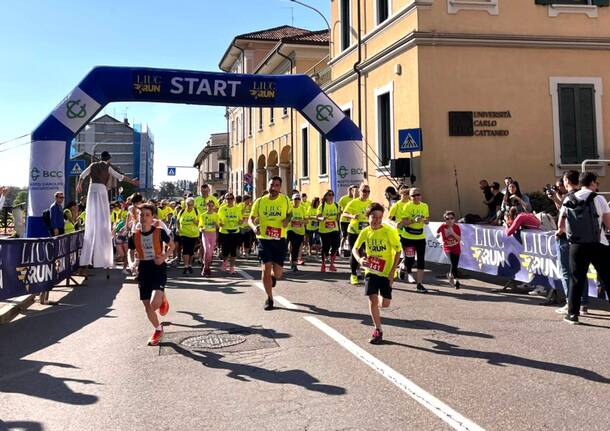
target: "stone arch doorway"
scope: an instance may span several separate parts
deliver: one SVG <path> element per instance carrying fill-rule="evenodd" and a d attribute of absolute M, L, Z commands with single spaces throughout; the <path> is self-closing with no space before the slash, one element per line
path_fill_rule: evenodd
<path fill-rule="evenodd" d="M 269 153 L 267 160 L 267 164 L 266 168 L 267 172 L 267 180 L 268 182 L 270 178 L 274 176 L 278 176 L 280 174 L 279 171 L 279 167 L 278 165 L 279 159 L 277 151 L 274 150 Z"/>

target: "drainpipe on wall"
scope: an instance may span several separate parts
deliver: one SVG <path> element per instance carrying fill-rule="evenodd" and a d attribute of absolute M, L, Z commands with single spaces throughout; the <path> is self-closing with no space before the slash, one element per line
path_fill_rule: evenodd
<path fill-rule="evenodd" d="M 245 145 L 246 141 L 245 134 L 246 130 L 245 123 L 246 119 L 245 112 L 245 107 L 242 107 L 242 136 L 243 140 L 242 145 L 242 165 L 241 182 L 243 188 L 244 180 L 244 174 L 246 167 L 245 168 L 246 150 Z M 246 73 L 245 66 L 245 50 L 240 47 L 233 41 L 231 45 L 241 52 L 242 62 L 242 73 L 244 74 Z M 239 191 L 233 191 L 235 193 L 243 194 L 243 190 Z"/>
<path fill-rule="evenodd" d="M 290 188 L 287 190 L 291 190 L 295 187 L 294 184 L 295 180 L 294 159 L 295 150 L 294 147 L 294 112 L 293 108 L 290 108 L 290 137 L 291 159 L 291 179 Z M 290 74 L 293 74 L 293 67 L 294 63 L 292 58 L 281 53 L 278 46 L 276 49 L 276 53 L 290 62 Z"/>
<path fill-rule="evenodd" d="M 357 36 L 358 50 L 357 48 L 358 55 L 356 63 L 352 66 L 357 75 L 357 101 L 358 111 L 357 122 L 358 126 L 362 131 L 362 91 L 361 87 L 362 81 L 362 73 L 360 69 L 360 65 L 362 61 L 362 51 L 361 28 L 361 1 L 357 0 Z M 365 166 L 368 167 L 368 144 L 365 138 L 363 140 L 364 150 L 365 154 L 364 156 Z M 366 180 L 368 169 L 365 168 L 364 177 Z"/>

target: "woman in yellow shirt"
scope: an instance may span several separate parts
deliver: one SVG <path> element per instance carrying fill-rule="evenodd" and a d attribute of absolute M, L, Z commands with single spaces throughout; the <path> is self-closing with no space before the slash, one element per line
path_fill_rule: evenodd
<path fill-rule="evenodd" d="M 183 274 L 192 273 L 191 259 L 195 249 L 199 235 L 199 214 L 197 210 L 194 206 L 194 199 L 189 197 L 186 201 L 186 208 L 179 213 L 178 218 L 179 234 L 181 238 L 182 246 L 182 254 L 184 266 Z"/>
<path fill-rule="evenodd" d="M 351 248 L 353 248 L 361 230 L 368 226 L 368 221 L 365 215 L 366 209 L 373 202 L 369 199 L 370 193 L 370 189 L 369 185 L 363 183 L 359 188 L 358 195 L 351 201 L 347 205 L 343 211 L 342 216 L 349 220 L 348 231 L 348 241 Z M 350 282 L 353 286 L 359 284 L 359 280 L 357 275 L 357 271 L 359 266 L 358 262 L 352 254 L 350 261 L 351 273 Z"/>
<path fill-rule="evenodd" d="M 305 234 L 306 216 L 306 207 L 301 202 L 301 195 L 295 192 L 292 196 L 292 217 L 288 227 L 287 238 L 290 250 L 291 266 L 291 270 L 294 272 L 298 271 L 297 262 Z"/>
<path fill-rule="evenodd" d="M 322 243 L 321 258 L 322 256 L 321 272 L 326 272 L 326 264 L 327 258 L 330 258 L 330 265 L 329 270 L 336 273 L 335 261 L 340 242 L 339 219 L 341 214 L 340 207 L 334 201 L 334 193 L 331 189 L 324 194 L 322 203 L 318 208 L 317 214 L 319 222 L 319 231 Z"/>
<path fill-rule="evenodd" d="M 229 192 L 225 196 L 226 203 L 219 208 L 218 214 L 218 218 L 220 229 L 220 241 L 223 259 L 222 268 L 223 272 L 227 270 L 227 258 L 230 258 L 230 275 L 235 273 L 234 265 L 240 238 L 240 225 L 242 217 L 241 208 L 235 205 L 235 198 L 233 194 Z"/>
<path fill-rule="evenodd" d="M 210 276 L 214 250 L 217 239 L 218 219 L 218 215 L 215 211 L 215 203 L 211 200 L 207 200 L 206 207 L 207 211 L 203 213 L 199 216 L 199 229 L 201 233 L 203 256 L 202 260 L 203 262 L 201 273 L 202 276 Z"/>

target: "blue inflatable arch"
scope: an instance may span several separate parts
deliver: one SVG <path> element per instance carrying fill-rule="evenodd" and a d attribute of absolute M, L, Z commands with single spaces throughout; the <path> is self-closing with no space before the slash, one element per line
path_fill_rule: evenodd
<path fill-rule="evenodd" d="M 243 107 L 290 107 L 296 109 L 330 142 L 331 182 L 336 192 L 341 193 L 351 184 L 363 181 L 363 159 L 355 143 L 362 142 L 362 135 L 359 129 L 317 85 L 311 78 L 305 75 L 255 75 L 144 68 L 110 67 L 95 67 L 33 132 L 30 162 L 28 212 L 26 233 L 27 237 L 47 236 L 47 230 L 42 219 L 42 212 L 53 202 L 53 193 L 66 187 L 66 175 L 71 142 L 76 135 L 104 106 L 112 102 L 154 102 Z"/>

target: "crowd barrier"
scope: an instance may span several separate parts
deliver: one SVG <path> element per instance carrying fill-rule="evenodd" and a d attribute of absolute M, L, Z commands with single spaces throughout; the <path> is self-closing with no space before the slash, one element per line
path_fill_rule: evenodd
<path fill-rule="evenodd" d="M 459 267 L 467 270 L 504 277 L 526 283 L 561 289 L 561 276 L 556 239 L 553 231 L 523 230 L 513 236 L 506 236 L 504 228 L 492 226 L 471 224 L 460 224 L 461 234 L 461 255 Z M 449 263 L 442 250 L 442 245 L 436 237 L 436 233 L 442 222 L 431 222 L 426 228 L 426 262 Z M 589 274 L 589 294 L 597 297 L 596 272 L 591 266 Z"/>
<path fill-rule="evenodd" d="M 50 238 L 30 238 L 4 239 L 0 240 L 0 300 L 23 295 L 38 293 L 50 290 L 57 284 L 71 276 L 78 267 L 80 251 L 82 247 L 84 234 L 82 230 L 72 233 Z"/>

